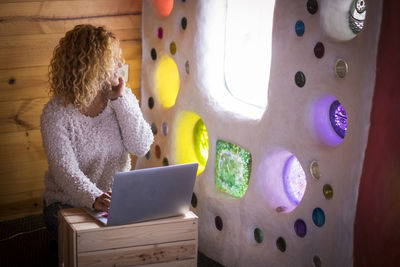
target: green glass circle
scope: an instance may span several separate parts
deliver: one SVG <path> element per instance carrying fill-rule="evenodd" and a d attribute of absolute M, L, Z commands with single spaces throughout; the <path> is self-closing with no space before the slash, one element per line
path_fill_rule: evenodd
<path fill-rule="evenodd" d="M 327 184 L 326 183 L 323 187 L 323 193 L 326 199 L 332 199 L 333 195 L 333 189 L 331 185 Z"/>
<path fill-rule="evenodd" d="M 204 122 L 200 118 L 196 123 L 193 129 L 193 140 L 195 152 L 197 158 L 199 163 L 200 164 L 204 166 L 206 165 L 208 157 L 209 144 L 208 133 L 205 126 Z"/>
<path fill-rule="evenodd" d="M 258 243 L 262 243 L 263 241 L 263 233 L 261 229 L 257 228 L 254 231 L 254 237 L 256 242 Z"/>

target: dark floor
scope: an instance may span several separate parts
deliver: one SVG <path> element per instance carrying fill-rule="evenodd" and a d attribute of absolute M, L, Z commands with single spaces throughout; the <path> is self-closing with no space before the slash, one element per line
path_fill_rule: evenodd
<path fill-rule="evenodd" d="M 57 248 L 55 242 L 52 242 L 47 230 L 45 229 L 42 215 L 34 215 L 10 221 L 0 222 L 0 264 L 2 267 L 11 266 L 16 266 L 20 267 L 27 266 L 39 266 L 43 267 L 48 266 L 57 266 Z M 201 252 L 198 255 L 198 267 L 221 267 L 223 266 L 205 256 Z"/>

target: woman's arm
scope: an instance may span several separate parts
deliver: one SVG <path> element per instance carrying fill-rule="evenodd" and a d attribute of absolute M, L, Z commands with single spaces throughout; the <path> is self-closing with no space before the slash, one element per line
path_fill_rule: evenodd
<path fill-rule="evenodd" d="M 48 160 L 49 168 L 56 182 L 64 191 L 75 199 L 81 206 L 91 208 L 96 198 L 104 193 L 93 183 L 89 179 L 81 170 L 71 144 L 66 126 L 63 122 L 62 114 L 58 114 L 58 110 L 50 110 L 45 108 L 41 117 L 41 130 L 44 149 Z"/>
<path fill-rule="evenodd" d="M 123 94 L 115 100 L 112 100 L 111 103 L 112 107 L 115 112 L 121 131 L 124 146 L 128 152 L 136 155 L 141 156 L 145 154 L 149 151 L 150 147 L 153 142 L 154 138 L 149 124 L 145 120 L 136 98 L 129 88 L 126 88 Z"/>

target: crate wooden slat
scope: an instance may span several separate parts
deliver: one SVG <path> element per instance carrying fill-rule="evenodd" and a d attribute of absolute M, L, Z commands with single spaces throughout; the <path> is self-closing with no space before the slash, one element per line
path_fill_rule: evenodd
<path fill-rule="evenodd" d="M 193 239 L 189 241 L 186 241 L 167 243 L 153 245 L 133 247 L 115 249 L 111 250 L 104 250 L 82 253 L 78 253 L 78 264 L 84 266 L 111 266 L 116 261 L 118 262 L 118 266 L 128 266 L 137 265 L 145 263 L 149 263 L 149 264 L 162 261 L 171 261 L 191 259 L 195 253 L 195 243 Z"/>
<path fill-rule="evenodd" d="M 198 232 L 198 219 L 196 215 L 189 211 L 185 215 L 169 218 L 125 225 L 108 227 L 104 226 L 87 213 L 84 209 L 75 208 L 69 209 L 61 210 L 59 214 L 59 266 L 104 266 L 141 266 L 149 264 L 149 266 L 197 266 Z"/>

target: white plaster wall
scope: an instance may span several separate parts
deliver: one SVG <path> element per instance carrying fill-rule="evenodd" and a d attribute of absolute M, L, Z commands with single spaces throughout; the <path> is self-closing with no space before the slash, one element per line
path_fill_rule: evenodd
<path fill-rule="evenodd" d="M 198 199 L 198 207 L 192 210 L 199 216 L 199 250 L 226 266 L 312 266 L 312 258 L 316 255 L 320 256 L 323 266 L 351 266 L 353 251 L 353 228 L 358 190 L 368 135 L 370 112 L 374 86 L 377 49 L 381 17 L 381 0 L 367 0 L 367 17 L 363 31 L 353 39 L 346 41 L 338 41 L 341 34 L 327 29 L 325 25 L 334 23 L 333 12 L 328 11 L 337 4 L 343 6 L 344 0 L 320 0 L 318 13 L 311 15 L 306 11 L 306 1 L 276 0 L 275 8 L 268 106 L 261 118 L 254 116 L 247 118 L 229 110 L 218 97 L 228 97 L 224 80 L 223 59 L 226 0 L 188 0 L 184 2 L 176 0 L 172 13 L 166 18 L 158 17 L 149 0 L 143 2 L 142 106 L 146 119 L 157 124 L 158 132 L 151 150 L 151 159 L 140 158 L 137 163 L 137 168 L 161 166 L 163 157 L 168 158 L 170 164 L 174 164 L 174 118 L 181 110 L 194 111 L 203 119 L 209 134 L 209 157 L 205 171 L 198 176 L 194 190 Z M 290 151 L 298 158 L 307 176 L 307 187 L 302 202 L 291 213 L 278 213 L 268 200 L 268 192 L 263 185 L 268 184 L 266 180 L 280 179 L 281 174 L 262 176 L 257 168 L 265 158 L 279 148 Z M 236 199 L 217 190 L 214 183 L 216 148 L 216 142 L 220 139 L 242 146 L 252 154 L 252 170 L 248 190 L 243 198 Z M 311 121 L 311 110 L 316 100 L 324 95 L 334 95 L 347 110 L 349 127 L 343 142 L 337 147 L 326 146 L 316 138 Z M 172 57 L 178 65 L 181 82 L 180 89 L 175 106 L 163 109 L 155 97 L 153 75 L 157 63 L 150 58 L 150 48 L 156 48 L 158 59 L 165 53 L 169 54 L 169 45 L 172 40 L 177 44 L 177 53 Z M 344 79 L 337 78 L 334 73 L 335 61 L 340 58 L 345 59 L 349 66 L 349 72 Z M 326 222 L 320 229 L 312 222 L 312 212 L 315 207 L 320 207 L 325 211 Z M 300 218 L 307 224 L 307 235 L 302 239 L 294 233 L 294 222 Z M 318 160 L 322 179 L 316 180 L 310 175 L 309 166 L 312 160 Z M 302 71 L 306 77 L 306 85 L 299 89 L 293 81 L 296 71 Z M 325 45 L 325 56 L 321 59 L 315 58 L 313 51 L 317 41 Z M 294 26 L 297 20 L 303 20 L 306 27 L 303 37 L 296 37 Z M 321 189 L 325 183 L 333 186 L 334 194 L 331 200 L 325 199 Z M 260 245 L 254 242 L 253 230 L 257 227 L 263 231 L 264 239 Z M 287 250 L 283 253 L 276 248 L 276 239 L 281 236 L 286 240 Z M 214 223 L 215 216 L 220 216 L 225 224 L 222 231 L 217 230 Z M 169 126 L 169 133 L 164 137 L 161 132 L 161 124 L 165 121 Z M 187 30 L 181 30 L 180 21 L 183 16 L 188 18 Z M 155 158 L 154 147 L 158 144 L 161 148 L 161 159 Z M 155 98 L 155 106 L 150 110 L 146 102 L 150 96 Z M 162 40 L 157 39 L 157 27 L 164 28 L 164 36 Z M 185 73 L 185 63 L 188 59 L 190 66 L 190 74 Z"/>

